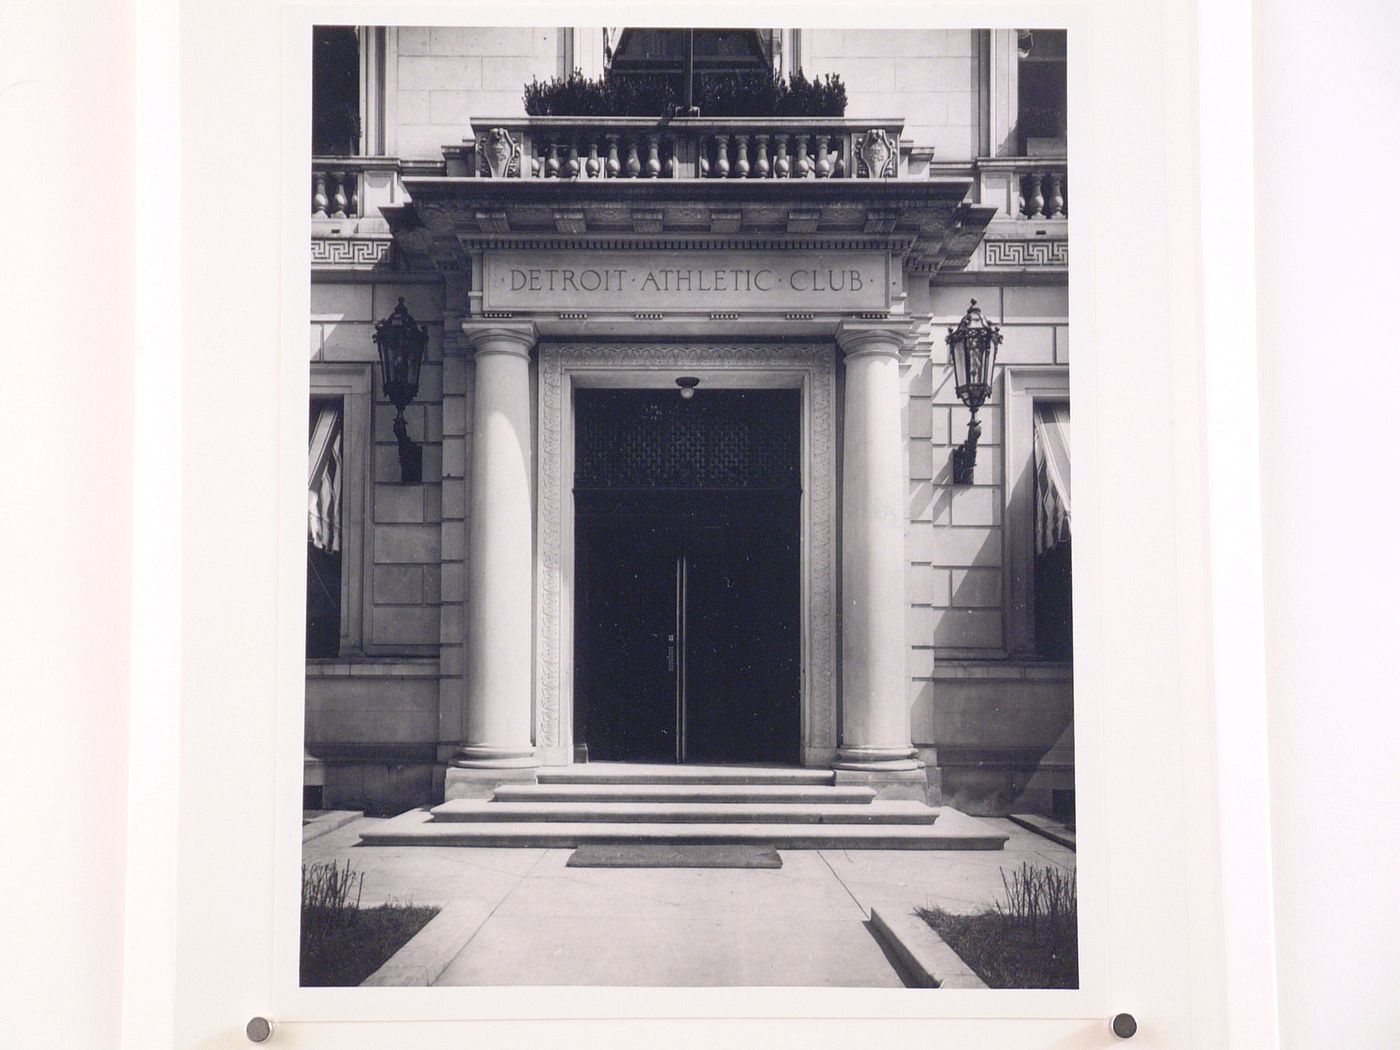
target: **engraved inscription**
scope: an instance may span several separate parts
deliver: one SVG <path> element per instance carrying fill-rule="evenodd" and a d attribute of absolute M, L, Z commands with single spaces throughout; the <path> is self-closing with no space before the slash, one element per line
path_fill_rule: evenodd
<path fill-rule="evenodd" d="M 617 264 L 600 264 L 596 255 L 560 253 L 542 258 L 538 253 L 487 253 L 486 257 L 485 308 L 491 310 L 550 311 L 586 309 L 625 312 L 641 309 L 669 312 L 714 312 L 717 307 L 789 312 L 800 307 L 839 311 L 882 310 L 889 308 L 888 257 L 881 253 L 854 253 L 831 258 L 811 253 L 758 253 L 737 258 L 731 253 L 638 253 L 620 258 Z"/>

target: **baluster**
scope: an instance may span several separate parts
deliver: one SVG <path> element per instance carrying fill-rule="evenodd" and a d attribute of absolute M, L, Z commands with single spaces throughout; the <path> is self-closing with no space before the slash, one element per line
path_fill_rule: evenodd
<path fill-rule="evenodd" d="M 1030 191 L 1026 198 L 1026 216 L 1031 219 L 1043 217 L 1045 202 L 1042 190 L 1042 177 L 1040 173 L 1031 173 L 1028 177 Z"/>
<path fill-rule="evenodd" d="M 638 153 L 638 144 L 636 136 L 629 136 L 627 143 L 626 175 L 630 178 L 639 177 L 641 170 L 641 163 Z"/>
<path fill-rule="evenodd" d="M 537 155 L 530 156 L 530 174 L 532 178 L 536 178 L 540 176 L 540 162 L 541 158 Z"/>
<path fill-rule="evenodd" d="M 787 146 L 788 138 L 787 134 L 776 134 L 774 169 L 775 178 L 788 178 L 790 171 Z"/>
<path fill-rule="evenodd" d="M 607 145 L 607 158 L 605 170 L 607 178 L 618 178 L 621 172 L 621 164 L 619 158 L 619 135 L 609 133 L 606 137 Z"/>
<path fill-rule="evenodd" d="M 577 179 L 581 170 L 581 166 L 578 154 L 578 149 L 576 141 L 571 141 L 568 145 L 568 157 L 565 168 L 567 177 L 571 179 Z"/>
<path fill-rule="evenodd" d="M 1047 202 L 1046 218 L 1054 218 L 1063 216 L 1065 211 L 1065 200 L 1063 192 L 1063 178 L 1060 172 L 1049 172 L 1045 177 L 1045 181 L 1048 185 L 1046 194 Z"/>
<path fill-rule="evenodd" d="M 551 142 L 549 147 L 548 158 L 546 164 L 546 178 L 559 178 L 560 166 L 557 143 Z"/>
<path fill-rule="evenodd" d="M 831 173 L 831 165 L 828 154 L 829 142 L 827 135 L 822 134 L 817 136 L 817 156 L 815 168 L 815 174 L 817 178 L 827 178 Z"/>
<path fill-rule="evenodd" d="M 756 140 L 756 159 L 754 167 L 754 176 L 758 178 L 767 178 L 772 174 L 768 155 L 769 135 L 757 135 Z"/>
<path fill-rule="evenodd" d="M 329 173 L 333 181 L 334 189 L 332 197 L 332 209 L 331 218 L 346 218 L 348 203 L 344 188 L 345 176 L 343 172 Z"/>
<path fill-rule="evenodd" d="M 736 161 L 734 171 L 735 177 L 745 178 L 749 176 L 751 168 L 748 156 L 748 135 L 740 134 L 735 136 Z"/>
<path fill-rule="evenodd" d="M 324 172 L 316 171 L 313 175 L 313 195 L 312 202 L 313 210 L 311 215 L 315 218 L 328 218 L 327 210 L 329 202 L 327 197 L 326 176 Z"/>
<path fill-rule="evenodd" d="M 598 146 L 596 138 L 590 137 L 588 148 L 588 157 L 585 166 L 585 170 L 586 174 L 589 179 L 596 179 L 600 173 L 601 167 L 598 150 Z"/>
<path fill-rule="evenodd" d="M 809 137 L 805 135 L 796 135 L 794 139 L 794 148 L 796 159 L 794 178 L 808 178 L 811 172 L 811 157 L 809 151 Z"/>
<path fill-rule="evenodd" d="M 359 179 L 357 174 L 352 172 L 347 174 L 348 186 L 349 215 L 357 217 L 361 215 L 359 188 Z"/>
<path fill-rule="evenodd" d="M 663 166 L 663 176 L 667 178 L 675 178 L 677 173 L 677 155 L 679 151 L 679 140 L 674 136 L 667 139 L 670 149 Z"/>
<path fill-rule="evenodd" d="M 831 178 L 844 178 L 847 173 L 847 167 L 845 155 L 844 140 L 838 135 L 832 141 L 833 154 L 832 173 Z"/>
<path fill-rule="evenodd" d="M 657 178 L 661 172 L 661 163 L 659 157 L 659 143 L 658 136 L 652 132 L 646 136 L 647 148 L 646 178 Z"/>
<path fill-rule="evenodd" d="M 711 166 L 709 157 L 710 143 L 707 138 L 699 138 L 697 146 L 697 177 L 704 178 L 710 176 Z"/>
<path fill-rule="evenodd" d="M 731 168 L 728 152 L 729 148 L 728 143 L 729 136 L 721 134 L 715 136 L 716 144 L 716 176 L 722 178 L 729 177 Z"/>

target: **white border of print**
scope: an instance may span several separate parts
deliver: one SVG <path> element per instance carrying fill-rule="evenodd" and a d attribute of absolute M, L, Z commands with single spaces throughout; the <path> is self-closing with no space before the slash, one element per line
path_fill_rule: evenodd
<path fill-rule="evenodd" d="M 187 635 L 220 621 L 229 629 L 217 652 L 201 639 L 186 645 L 186 687 L 202 689 L 185 712 L 176 1034 L 180 1046 L 238 1031 L 251 1012 L 282 1018 L 857 1017 L 868 1040 L 872 1018 L 947 1017 L 937 1032 L 962 1046 L 1096 1045 L 1108 1008 L 1132 1008 L 1149 1026 L 1145 1045 L 1188 1045 L 1189 1034 L 1217 1031 L 1220 990 L 1192 229 L 1132 222 L 1174 195 L 1191 193 L 1166 146 L 1191 155 L 1190 91 L 1185 99 L 1162 100 L 1162 78 L 1189 76 L 1189 24 L 1148 4 L 1007 7 L 863 7 L 865 25 L 1061 24 L 1071 27 L 1071 156 L 1076 160 L 1075 244 L 1070 325 L 1075 331 L 1077 530 L 1092 555 L 1076 567 L 1084 989 L 1078 992 L 954 992 L 776 989 L 295 989 L 296 871 L 301 847 L 294 795 L 301 781 L 301 588 L 299 515 L 281 512 L 269 487 L 269 454 L 280 464 L 282 510 L 299 506 L 303 467 L 294 442 L 278 442 L 267 407 L 279 388 L 282 434 L 302 431 L 307 379 L 303 348 L 306 313 L 305 98 L 282 97 L 284 117 L 280 179 L 234 178 L 228 143 L 240 138 L 201 113 L 185 113 L 186 200 L 209 202 L 208 211 L 187 205 L 187 332 L 199 334 L 199 320 L 217 316 L 234 330 L 192 342 L 188 403 L 228 388 L 210 360 L 221 352 L 243 354 L 230 399 L 262 391 L 233 412 L 207 402 L 203 419 L 190 412 L 185 447 L 193 463 L 207 456 L 225 471 L 218 477 L 189 474 L 185 506 L 230 495 L 248 499 L 217 539 L 223 564 L 211 564 L 212 535 L 191 551 L 185 589 Z M 183 60 L 188 80 L 225 84 L 240 64 L 245 77 L 268 74 L 267 40 L 280 33 L 288 85 L 304 77 L 311 21 L 347 20 L 364 24 L 602 22 L 520 5 L 494 19 L 486 9 L 280 8 L 272 2 L 217 11 L 224 57 L 188 18 Z M 296 1026 L 296 1046 L 377 1046 L 411 1031 L 424 1041 L 463 1034 L 456 1025 Z M 268 244 L 270 215 L 281 214 L 283 347 L 258 350 L 278 327 L 277 303 L 243 298 L 232 318 L 221 294 L 246 284 L 266 292 L 266 270 L 238 265 L 276 266 Z M 277 528 L 281 566 L 276 603 L 269 601 L 267 559 L 237 525 Z M 832 8 L 774 8 L 767 24 L 849 24 L 849 13 Z M 277 790 L 271 789 L 272 700 L 256 690 L 271 670 L 272 623 L 277 623 Z M 218 439 L 217 427 L 238 417 L 245 427 L 237 456 L 202 443 Z M 249 128 L 274 114 L 271 91 L 252 83 Z M 539 1029 L 471 1029 L 477 1043 L 531 1038 Z M 1088 112 L 1118 133 L 1096 147 L 1089 140 Z M 235 198 L 246 226 L 220 226 L 215 218 Z M 704 21 L 734 23 L 738 7 L 707 6 Z M 801 1029 L 809 1046 L 816 1032 L 861 1038 L 843 1024 Z M 1135 332 L 1096 355 L 1105 332 Z M 645 1029 L 617 1026 L 615 1039 L 645 1038 Z M 1103 693 L 1132 698 L 1111 708 L 1098 703 Z M 1092 206 L 1109 232 L 1094 237 Z M 608 9 L 608 22 L 626 22 L 622 7 Z M 1088 70 L 1101 85 L 1091 101 Z"/>
<path fill-rule="evenodd" d="M 804 989 L 579 987 L 409 988 L 301 988 L 297 982 L 304 664 L 300 632 L 284 629 L 280 636 L 278 824 L 277 855 L 275 943 L 277 1015 L 305 1020 L 524 1017 L 576 1018 L 710 1016 L 785 1017 L 1096 1017 L 1106 1010 L 1102 822 L 1099 789 L 1080 790 L 1077 869 L 1080 882 L 1081 988 L 1074 990 L 910 990 L 819 988 Z M 315 21 L 339 21 L 345 9 L 297 7 L 284 15 L 284 97 L 283 187 L 289 201 L 284 220 L 285 295 L 282 390 L 283 434 L 299 434 L 306 396 L 305 326 L 309 321 L 307 245 L 309 226 L 305 197 L 309 134 L 310 30 Z M 1097 653 L 1093 515 L 1097 486 L 1093 449 L 1093 341 L 1076 333 L 1071 381 L 1076 413 L 1076 531 L 1088 556 L 1077 555 L 1076 608 L 1077 647 L 1084 655 Z M 1086 786 L 1098 781 L 1098 704 L 1094 661 L 1089 657 L 1076 668 L 1076 744 L 1080 781 Z M 300 515 L 290 514 L 279 522 L 281 608 L 287 617 L 302 608 L 304 545 Z M 1051 16 L 1071 30 L 1071 64 L 1076 72 L 1070 129 L 1085 128 L 1082 50 L 1089 31 L 1081 12 Z M 1082 287 L 1090 288 L 1088 251 L 1077 247 L 1071 255 L 1071 332 L 1088 331 Z M 282 451 L 282 505 L 298 508 L 304 483 L 300 444 L 290 441 Z M 1075 174 L 1075 244 L 1092 245 L 1091 182 Z M 425 11 L 430 24 L 479 24 L 476 9 L 467 12 Z M 411 25 L 419 10 L 384 11 L 398 25 Z M 1087 155 L 1081 131 L 1071 143 L 1070 160 Z M 845 28 L 847 20 L 833 13 L 833 25 Z M 355 8 L 355 18 L 370 19 L 371 12 Z M 706 10 L 706 21 L 716 22 L 718 13 Z"/>

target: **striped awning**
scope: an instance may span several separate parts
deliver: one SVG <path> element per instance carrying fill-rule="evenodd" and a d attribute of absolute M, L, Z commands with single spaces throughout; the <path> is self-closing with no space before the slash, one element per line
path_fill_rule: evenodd
<path fill-rule="evenodd" d="M 342 461 L 342 407 L 337 404 L 322 404 L 314 411 L 309 442 L 308 479 L 308 541 L 317 548 L 329 552 L 338 552 L 341 547 L 341 521 L 340 508 Z"/>
<path fill-rule="evenodd" d="M 1037 403 L 1034 414 L 1034 458 L 1036 493 L 1035 526 L 1036 554 L 1040 555 L 1071 540 L 1070 461 L 1070 407 L 1068 403 Z"/>

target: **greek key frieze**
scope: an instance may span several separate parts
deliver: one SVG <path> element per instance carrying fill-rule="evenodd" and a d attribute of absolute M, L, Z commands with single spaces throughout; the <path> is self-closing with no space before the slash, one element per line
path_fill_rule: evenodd
<path fill-rule="evenodd" d="M 313 238 L 311 242 L 311 261 L 313 266 L 340 266 L 371 267 L 385 263 L 389 258 L 392 241 L 385 239 L 342 238 Z"/>
<path fill-rule="evenodd" d="M 984 264 L 989 267 L 1068 267 L 1068 240 L 1058 239 L 1054 240 L 988 240 L 984 242 Z"/>

